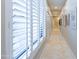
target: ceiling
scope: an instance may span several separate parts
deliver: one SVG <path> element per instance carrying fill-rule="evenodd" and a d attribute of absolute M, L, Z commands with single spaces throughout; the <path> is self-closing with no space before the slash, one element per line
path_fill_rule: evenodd
<path fill-rule="evenodd" d="M 47 0 L 48 4 L 48 6 L 49 6 L 51 11 L 54 17 L 55 16 L 59 16 L 62 10 L 62 9 L 64 6 L 67 0 Z"/>

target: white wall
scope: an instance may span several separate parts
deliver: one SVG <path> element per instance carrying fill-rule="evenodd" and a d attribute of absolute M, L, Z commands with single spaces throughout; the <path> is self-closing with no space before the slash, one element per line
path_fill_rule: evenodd
<path fill-rule="evenodd" d="M 62 26 L 61 31 L 65 38 L 67 38 L 67 41 L 72 50 L 76 57 L 77 55 L 77 28 L 75 27 L 77 27 L 76 23 L 77 25 L 76 20 L 77 22 L 76 16 L 77 18 L 76 13 L 76 8 L 77 8 L 76 4 L 76 0 L 71 1 L 73 0 L 68 0 L 66 5 L 64 9 L 63 8 L 63 13 L 64 11 L 67 12 L 62 14 L 64 15 L 65 14 L 70 14 L 70 24 L 67 26 L 66 27 Z"/>
<path fill-rule="evenodd" d="M 11 28 L 10 24 L 11 18 L 12 9 L 11 11 L 12 3 L 11 4 L 12 0 L 2 0 L 1 3 L 1 59 L 12 59 L 12 55 L 11 51 L 13 51 L 9 48 L 12 48 L 12 42 L 11 44 L 12 40 L 10 39 L 8 38 L 11 38 L 10 33 L 11 33 L 9 29 Z"/>

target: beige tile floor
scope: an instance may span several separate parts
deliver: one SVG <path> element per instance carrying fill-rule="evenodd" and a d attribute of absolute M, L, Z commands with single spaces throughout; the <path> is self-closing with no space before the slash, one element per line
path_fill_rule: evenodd
<path fill-rule="evenodd" d="M 60 31 L 53 31 L 53 32 L 50 37 L 45 44 L 40 54 L 39 52 L 38 55 L 35 59 L 76 59 L 76 58 L 73 53 L 69 46 L 62 35 L 61 35 Z"/>

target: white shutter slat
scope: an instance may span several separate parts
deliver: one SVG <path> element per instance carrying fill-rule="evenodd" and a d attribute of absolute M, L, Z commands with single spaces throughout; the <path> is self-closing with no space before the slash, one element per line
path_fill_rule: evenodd
<path fill-rule="evenodd" d="M 39 36 L 39 2 L 38 4 L 39 0 L 33 0 L 32 3 L 32 13 L 33 25 L 33 50 L 36 50 L 34 49 L 38 46 Z"/>
<path fill-rule="evenodd" d="M 13 21 L 12 19 L 13 23 L 12 21 L 13 27 L 12 31 L 13 29 L 13 58 L 16 59 L 24 59 L 25 58 L 26 59 L 26 58 L 25 54 L 27 50 L 26 45 L 26 13 L 27 15 L 26 10 L 26 1 L 22 0 L 13 0 Z M 25 57 L 23 57 L 23 56 L 24 56 Z"/>

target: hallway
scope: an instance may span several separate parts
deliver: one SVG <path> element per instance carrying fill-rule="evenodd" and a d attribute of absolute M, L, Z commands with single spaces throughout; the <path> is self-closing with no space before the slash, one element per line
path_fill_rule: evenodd
<path fill-rule="evenodd" d="M 77 59 L 77 14 L 77 1 L 75 0 L 71 1 L 73 0 L 2 0 L 2 8 L 1 15 L 2 19 L 1 24 L 2 22 L 1 29 L 1 59 Z"/>
<path fill-rule="evenodd" d="M 42 59 L 76 59 L 76 58 L 71 49 L 66 41 L 66 40 L 61 34 L 59 30 L 54 31 L 52 32 L 50 37 L 45 43 L 43 47 L 43 50 L 42 48 L 38 54 L 35 59 L 39 59 L 37 58 Z"/>

